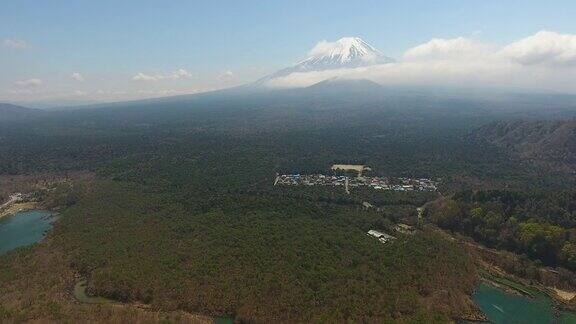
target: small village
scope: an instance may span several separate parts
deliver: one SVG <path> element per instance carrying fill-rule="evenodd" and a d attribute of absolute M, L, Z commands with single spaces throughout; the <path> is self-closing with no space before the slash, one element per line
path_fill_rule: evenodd
<path fill-rule="evenodd" d="M 440 180 L 434 180 L 426 178 L 409 178 L 403 177 L 395 178 L 376 176 L 365 176 L 361 173 L 372 170 L 369 166 L 361 165 L 333 164 L 330 169 L 335 173 L 331 175 L 317 174 L 277 174 L 274 182 L 274 186 L 327 186 L 340 187 L 344 189 L 346 193 L 350 194 L 350 189 L 356 187 L 368 187 L 377 190 L 389 190 L 401 192 L 418 191 L 437 191 Z M 366 234 L 377 239 L 384 244 L 395 241 L 397 238 L 380 230 L 371 229 Z M 399 233 L 407 235 L 412 235 L 416 232 L 415 228 L 409 225 L 400 223 L 395 225 L 394 230 Z M 366 209 L 376 208 L 370 202 L 363 202 L 362 207 Z M 419 219 L 422 213 L 422 208 L 417 208 Z M 349 173 L 356 174 L 350 177 Z M 337 174 L 344 172 L 346 175 Z"/>
<path fill-rule="evenodd" d="M 351 188 L 356 187 L 369 187 L 378 190 L 407 191 L 437 191 L 439 182 L 424 178 L 399 178 L 377 177 L 368 177 L 364 176 L 352 177 L 341 175 L 335 175 L 313 174 L 309 175 L 293 174 L 284 174 L 278 175 L 275 181 L 275 185 L 296 186 L 300 185 L 307 186 L 339 186 Z"/>
<path fill-rule="evenodd" d="M 386 243 L 391 242 L 397 239 L 396 237 L 379 230 L 376 230 L 372 229 L 367 232 L 367 235 L 377 238 L 380 242 L 385 244 Z M 416 229 L 412 226 L 405 224 L 400 223 L 395 225 L 394 230 L 398 232 L 399 233 L 407 235 L 413 235 L 416 233 Z"/>

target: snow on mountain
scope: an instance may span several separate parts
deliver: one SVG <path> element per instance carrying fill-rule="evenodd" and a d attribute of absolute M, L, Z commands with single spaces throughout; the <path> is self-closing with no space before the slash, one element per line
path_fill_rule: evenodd
<path fill-rule="evenodd" d="M 335 69 L 352 68 L 389 63 L 394 60 L 384 55 L 378 50 L 360 38 L 356 37 L 345 37 L 333 42 L 320 42 L 309 52 L 309 57 L 288 68 L 276 72 L 257 81 L 256 84 L 264 84 L 272 79 L 289 75 L 296 72 L 322 71 Z"/>
<path fill-rule="evenodd" d="M 323 42 L 319 43 L 311 52 L 309 57 L 295 65 L 298 67 L 315 70 L 320 70 L 333 68 L 352 67 L 362 66 L 374 64 L 391 62 L 392 60 L 386 57 L 379 51 L 369 44 L 357 37 L 344 37 L 333 43 Z"/>

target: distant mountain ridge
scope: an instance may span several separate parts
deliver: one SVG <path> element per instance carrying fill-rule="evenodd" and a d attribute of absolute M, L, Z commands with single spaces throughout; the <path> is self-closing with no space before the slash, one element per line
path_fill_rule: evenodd
<path fill-rule="evenodd" d="M 373 81 L 365 79 L 347 79 L 334 78 L 321 81 L 310 86 L 306 87 L 306 89 L 331 88 L 339 89 L 344 87 L 346 89 L 352 89 L 356 88 L 359 89 L 363 89 L 382 90 L 383 86 Z"/>
<path fill-rule="evenodd" d="M 566 120 L 512 121 L 507 121 L 495 122 L 482 127 L 475 132 L 474 136 L 488 141 L 500 147 L 511 151 L 521 158 L 546 166 L 553 169 L 558 169 L 576 171 L 576 119 L 564 119 Z"/>
<path fill-rule="evenodd" d="M 45 113 L 41 110 L 28 108 L 20 106 L 7 103 L 0 103 L 0 121 L 8 121 L 19 120 L 32 117 L 36 117 Z"/>

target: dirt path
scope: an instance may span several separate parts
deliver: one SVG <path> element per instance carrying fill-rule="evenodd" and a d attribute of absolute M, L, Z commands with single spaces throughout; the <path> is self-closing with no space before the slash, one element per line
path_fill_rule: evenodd
<path fill-rule="evenodd" d="M 558 297 L 566 301 L 570 301 L 576 297 L 576 292 L 572 292 L 559 289 L 555 288 L 552 288 L 556 293 Z"/>

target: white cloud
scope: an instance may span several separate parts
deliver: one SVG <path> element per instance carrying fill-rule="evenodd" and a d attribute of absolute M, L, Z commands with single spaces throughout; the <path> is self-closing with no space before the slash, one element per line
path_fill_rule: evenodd
<path fill-rule="evenodd" d="M 33 78 L 31 79 L 30 79 L 18 81 L 15 82 L 14 85 L 20 88 L 36 88 L 42 86 L 43 84 L 42 80 L 34 78 Z"/>
<path fill-rule="evenodd" d="M 564 34 L 548 31 L 543 31 L 501 46 L 481 42 L 472 36 L 447 39 L 435 38 L 409 49 L 394 63 L 346 69 L 294 73 L 287 76 L 271 80 L 268 85 L 274 87 L 304 87 L 331 78 L 367 79 L 386 85 L 428 85 L 478 87 L 506 87 L 561 91 L 576 93 L 576 34 Z M 87 92 L 74 92 L 75 88 L 62 89 L 57 87 L 57 82 L 45 81 L 35 78 L 14 82 L 11 88 L 8 83 L 3 91 L 10 100 L 27 100 L 32 97 L 62 97 L 71 95 L 93 100 L 122 100 L 206 91 L 226 87 L 243 80 L 232 71 L 222 70 L 202 86 L 188 84 L 188 79 L 194 75 L 185 69 L 170 69 L 153 73 L 137 73 L 130 79 L 112 84 L 102 80 L 90 79 L 96 88 L 108 87 L 112 89 L 99 91 L 84 89 L 84 84 L 82 90 Z M 335 44 L 323 41 L 317 44 L 309 53 L 314 55 L 334 49 Z M 74 80 L 85 79 L 79 72 L 69 75 Z M 134 81 L 149 82 L 144 84 Z"/>
<path fill-rule="evenodd" d="M 71 78 L 76 81 L 82 82 L 86 81 L 85 80 L 82 74 L 77 72 L 71 74 Z"/>
<path fill-rule="evenodd" d="M 292 73 L 286 76 L 275 78 L 267 82 L 266 85 L 270 87 L 279 88 L 306 87 L 325 80 L 335 78 L 354 78 L 353 75 L 365 73 L 368 69 L 364 68 L 356 68 L 354 69 L 342 69 L 307 72 L 298 72 Z"/>
<path fill-rule="evenodd" d="M 4 39 L 3 44 L 4 47 L 14 49 L 24 49 L 28 47 L 28 44 L 23 40 L 19 39 L 7 38 L 8 39 Z"/>
<path fill-rule="evenodd" d="M 172 77 L 172 78 L 177 79 L 183 79 L 192 77 L 192 74 L 188 71 L 184 69 L 178 69 L 177 71 L 173 72 Z"/>
<path fill-rule="evenodd" d="M 464 37 L 460 37 L 452 39 L 443 39 L 435 38 L 423 44 L 413 47 L 405 52 L 404 57 L 407 60 L 429 60 L 450 59 L 448 60 L 477 58 L 488 54 L 490 50 L 490 46 Z"/>
<path fill-rule="evenodd" d="M 329 42 L 325 40 L 323 40 L 319 42 L 309 51 L 308 55 L 311 56 L 317 56 L 326 55 L 340 48 L 340 45 L 336 42 Z"/>
<path fill-rule="evenodd" d="M 536 34 L 513 43 L 503 48 L 501 53 L 505 56 L 521 64 L 528 65 L 544 65 L 557 66 L 576 65 L 576 34 L 561 34 L 549 31 L 541 31 Z"/>
<path fill-rule="evenodd" d="M 231 81 L 236 77 L 235 75 L 232 71 L 228 70 L 226 70 L 218 76 L 218 79 L 225 82 Z"/>
<path fill-rule="evenodd" d="M 161 75 L 156 75 L 154 76 L 145 74 L 141 72 L 137 73 L 132 79 L 136 81 L 158 81 L 163 79 L 165 78 Z"/>
<path fill-rule="evenodd" d="M 313 72 L 299 72 L 271 80 L 268 85 L 274 87 L 304 87 L 331 78 L 368 79 L 387 85 L 449 85 L 473 87 L 505 87 L 562 91 L 576 93 L 576 53 L 576 35 L 564 35 L 552 32 L 540 32 L 534 35 L 501 47 L 462 37 L 451 39 L 436 38 L 407 50 L 401 59 L 395 63 L 356 68 Z M 315 50 L 323 50 L 324 44 Z M 562 65 L 562 69 L 556 68 Z"/>
<path fill-rule="evenodd" d="M 192 77 L 192 74 L 188 71 L 184 69 L 179 69 L 171 73 L 164 75 L 162 74 L 150 75 L 140 72 L 133 77 L 132 79 L 136 81 L 151 81 L 170 80 L 187 79 Z"/>
<path fill-rule="evenodd" d="M 112 95 L 116 96 L 120 95 L 124 95 L 128 94 L 128 92 L 123 90 L 118 90 L 112 91 L 99 89 L 99 90 L 96 91 L 97 96 L 98 95 Z"/>
<path fill-rule="evenodd" d="M 171 89 L 160 89 L 158 90 L 139 90 L 137 93 L 140 95 L 153 96 L 162 96 L 175 95 L 179 93 L 177 90 Z"/>

